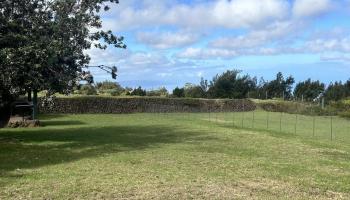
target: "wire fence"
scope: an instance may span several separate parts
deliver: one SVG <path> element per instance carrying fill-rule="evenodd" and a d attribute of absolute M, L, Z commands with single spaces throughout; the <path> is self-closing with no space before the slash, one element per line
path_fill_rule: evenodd
<path fill-rule="evenodd" d="M 214 132 L 218 132 L 219 128 L 235 129 L 239 128 L 259 130 L 272 132 L 276 134 L 287 135 L 294 135 L 303 138 L 350 142 L 350 120 L 334 116 L 309 116 L 297 114 L 291 114 L 280 112 L 269 112 L 261 110 L 242 112 L 232 112 L 218 111 L 215 108 L 215 112 L 208 111 L 202 112 L 198 109 L 180 108 L 176 108 L 177 112 L 157 111 L 155 110 L 160 110 L 155 107 L 151 117 L 152 123 L 174 123 L 172 124 L 188 122 L 191 126 L 195 126 L 204 129 L 210 129 Z M 139 120 L 143 120 L 141 116 Z"/>
<path fill-rule="evenodd" d="M 297 114 L 291 114 L 279 112 L 255 111 L 250 112 L 232 113 L 230 115 L 237 115 L 232 119 L 236 120 L 233 122 L 237 127 L 246 128 L 264 130 L 272 131 L 277 133 L 281 133 L 292 134 L 310 138 L 310 137 L 322 139 L 350 141 L 350 121 L 346 119 L 341 118 L 334 116 L 308 116 Z"/>

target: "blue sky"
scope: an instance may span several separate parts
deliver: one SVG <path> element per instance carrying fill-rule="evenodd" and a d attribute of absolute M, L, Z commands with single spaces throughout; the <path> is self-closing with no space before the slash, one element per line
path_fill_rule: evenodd
<path fill-rule="evenodd" d="M 182 86 L 186 83 L 198 83 L 201 77 L 210 80 L 215 74 L 224 72 L 229 69 L 239 69 L 252 76 L 263 77 L 267 80 L 273 79 L 276 73 L 280 71 L 286 75 L 293 75 L 298 82 L 309 78 L 318 79 L 326 83 L 338 80 L 344 81 L 350 78 L 350 0 L 164 0 L 160 1 L 148 0 L 120 0 L 120 4 L 111 6 L 113 8 L 102 16 L 103 29 L 112 30 L 115 34 L 125 36 L 125 41 L 128 46 L 126 50 L 109 48 L 104 51 L 96 49 L 92 49 L 86 52 L 91 56 L 91 64 L 117 65 L 119 70 L 118 82 L 124 86 L 135 87 L 140 85 L 146 88 L 157 88 L 163 86 L 172 89 L 177 86 Z M 102 72 L 93 70 L 96 81 L 110 80 L 109 76 Z"/>

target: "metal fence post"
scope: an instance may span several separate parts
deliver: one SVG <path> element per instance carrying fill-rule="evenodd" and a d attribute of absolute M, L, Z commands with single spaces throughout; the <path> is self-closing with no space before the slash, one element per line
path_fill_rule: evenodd
<path fill-rule="evenodd" d="M 333 141 L 333 116 L 331 116 L 331 141 Z"/>
<path fill-rule="evenodd" d="M 242 128 L 244 128 L 244 124 L 245 112 L 245 104 L 243 99 L 243 105 L 242 103 L 243 108 L 242 115 Z"/>
<path fill-rule="evenodd" d="M 280 116 L 280 128 L 279 126 L 280 130 L 280 133 L 282 133 L 282 117 L 283 113 L 281 111 Z"/>
<path fill-rule="evenodd" d="M 325 100 L 326 99 L 322 98 L 322 104 L 321 102 L 322 109 L 325 109 Z"/>
<path fill-rule="evenodd" d="M 188 111 L 188 120 L 192 119 L 191 118 L 192 112 L 192 107 L 189 106 Z"/>
<path fill-rule="evenodd" d="M 252 129 L 254 129 L 255 113 L 255 111 L 253 109 L 252 116 Z"/>
<path fill-rule="evenodd" d="M 269 111 L 267 111 L 267 117 L 266 121 L 267 125 L 267 131 L 269 128 Z"/>
<path fill-rule="evenodd" d="M 295 127 L 295 136 L 297 133 L 297 124 L 298 118 L 298 114 L 296 114 Z"/>
<path fill-rule="evenodd" d="M 209 118 L 209 122 L 211 122 L 211 106 L 208 107 Z"/>
<path fill-rule="evenodd" d="M 316 118 L 317 117 L 313 116 L 313 137 L 315 137 L 315 122 Z"/>
<path fill-rule="evenodd" d="M 217 105 L 215 110 L 216 116 L 216 125 L 218 125 L 218 112 Z"/>
<path fill-rule="evenodd" d="M 245 115 L 244 117 L 244 112 L 242 112 L 242 116 L 241 125 L 243 129 L 244 127 L 244 119 Z"/>
<path fill-rule="evenodd" d="M 182 117 L 184 121 L 186 117 L 185 116 L 185 106 L 182 106 Z"/>
<path fill-rule="evenodd" d="M 232 123 L 234 129 L 235 126 L 235 111 L 233 109 L 232 116 Z"/>

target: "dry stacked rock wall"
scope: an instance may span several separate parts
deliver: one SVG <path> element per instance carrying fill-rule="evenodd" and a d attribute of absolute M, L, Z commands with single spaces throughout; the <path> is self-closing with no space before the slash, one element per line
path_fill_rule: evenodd
<path fill-rule="evenodd" d="M 71 98 L 59 98 L 54 101 L 54 106 L 50 108 L 50 107 L 39 106 L 40 113 L 47 114 L 83 114 L 88 113 L 92 114 L 105 113 L 105 114 L 112 113 L 122 114 L 123 113 L 137 113 L 144 112 L 148 113 L 159 112 L 231 112 L 249 111 L 257 109 L 255 103 L 249 100 L 231 100 L 225 99 L 221 100 L 203 99 L 163 98 L 124 98 L 102 97 L 73 97 Z"/>

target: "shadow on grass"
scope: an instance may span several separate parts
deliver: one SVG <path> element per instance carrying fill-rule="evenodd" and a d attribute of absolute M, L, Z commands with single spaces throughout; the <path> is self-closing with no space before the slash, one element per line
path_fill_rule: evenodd
<path fill-rule="evenodd" d="M 133 126 L 115 126 L 94 128 L 94 127 L 69 128 L 63 129 L 37 129 L 14 132 L 13 131 L 0 133 L 0 175 L 3 176 L 11 177 L 11 171 L 18 169 L 30 169 L 45 166 L 66 163 L 86 158 L 91 158 L 121 152 L 140 150 L 148 148 L 157 148 L 163 144 L 180 143 L 189 140 L 211 140 L 216 138 L 211 138 L 203 133 L 178 130 L 174 127 L 156 125 L 152 126 Z"/>
<path fill-rule="evenodd" d="M 270 129 L 258 128 L 249 127 L 245 126 L 242 127 L 241 124 L 237 124 L 237 122 L 234 126 L 231 122 L 227 123 L 216 123 L 215 125 L 219 128 L 224 128 L 237 130 L 256 131 L 262 133 L 264 133 L 277 138 L 285 138 L 283 139 L 290 138 L 297 138 L 295 137 L 299 136 L 289 132 L 282 132 Z"/>
<path fill-rule="evenodd" d="M 10 117 L 10 111 L 8 107 L 0 107 L 0 129 L 6 126 Z"/>
<path fill-rule="evenodd" d="M 73 120 L 69 121 L 68 120 L 66 121 L 43 121 L 41 122 L 41 126 L 45 127 L 48 126 L 63 126 L 78 125 L 82 125 L 86 124 L 80 121 L 71 121 Z"/>
<path fill-rule="evenodd" d="M 56 119 L 68 116 L 69 115 L 59 114 L 49 114 L 51 115 L 47 114 L 40 114 L 39 117 L 40 120 L 49 120 Z"/>

